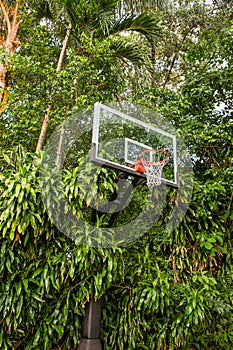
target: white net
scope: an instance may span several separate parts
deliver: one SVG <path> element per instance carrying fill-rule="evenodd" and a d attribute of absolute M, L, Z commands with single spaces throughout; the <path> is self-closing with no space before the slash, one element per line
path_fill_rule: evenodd
<path fill-rule="evenodd" d="M 145 174 L 147 178 L 147 183 L 148 187 L 153 187 L 158 186 L 161 184 L 162 172 L 163 167 L 168 163 L 170 156 L 169 152 L 165 150 L 156 149 L 152 149 L 150 150 L 146 150 L 142 152 L 139 156 L 139 163 L 140 161 L 143 167 L 143 171 Z M 143 158 L 145 157 L 146 159 Z"/>
<path fill-rule="evenodd" d="M 149 163 L 148 161 L 144 161 L 142 158 L 142 163 L 145 169 L 146 169 L 145 174 L 147 178 L 147 183 L 148 187 L 153 187 L 158 186 L 161 184 L 162 170 L 165 164 L 166 163 Z"/>

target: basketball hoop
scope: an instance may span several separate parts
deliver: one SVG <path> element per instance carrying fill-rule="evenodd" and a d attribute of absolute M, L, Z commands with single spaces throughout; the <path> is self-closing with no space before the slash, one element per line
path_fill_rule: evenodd
<path fill-rule="evenodd" d="M 168 163 L 170 157 L 170 153 L 169 152 L 165 150 L 156 149 L 152 149 L 150 150 L 146 150 L 142 152 L 139 154 L 139 158 L 135 164 L 135 170 L 145 174 L 147 178 L 147 183 L 148 187 L 153 187 L 161 185 L 162 170 L 164 166 Z M 146 153 L 148 153 L 151 155 L 150 160 L 143 159 Z M 152 161 L 154 154 L 156 154 L 158 159 L 157 161 Z M 161 155 L 165 156 L 164 157 L 164 158 L 160 160 Z"/>

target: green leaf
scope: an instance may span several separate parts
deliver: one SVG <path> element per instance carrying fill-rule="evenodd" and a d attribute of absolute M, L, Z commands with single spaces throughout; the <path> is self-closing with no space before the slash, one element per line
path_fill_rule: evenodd
<path fill-rule="evenodd" d="M 21 313 L 22 308 L 24 300 L 23 295 L 21 295 L 18 300 L 16 307 L 16 319 L 18 319 Z"/>
<path fill-rule="evenodd" d="M 41 302 L 45 302 L 45 300 L 44 300 L 37 294 L 33 292 L 31 295 L 32 297 L 33 298 Z"/>
<path fill-rule="evenodd" d="M 31 346 L 38 348 L 38 346 L 41 334 L 40 329 L 41 328 L 38 328 L 34 337 L 33 341 L 33 345 Z"/>
<path fill-rule="evenodd" d="M 213 245 L 211 243 L 207 242 L 205 242 L 204 246 L 207 250 L 211 250 L 213 247 Z"/>
<path fill-rule="evenodd" d="M 62 337 L 64 333 L 64 327 L 61 325 L 57 325 L 53 323 L 50 325 L 57 331 L 59 339 L 62 338 Z"/>

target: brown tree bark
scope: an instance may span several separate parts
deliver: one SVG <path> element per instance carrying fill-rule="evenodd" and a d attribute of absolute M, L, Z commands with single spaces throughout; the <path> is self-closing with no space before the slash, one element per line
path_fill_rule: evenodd
<path fill-rule="evenodd" d="M 14 53 L 18 47 L 20 43 L 18 36 L 19 25 L 22 19 L 19 10 L 20 7 L 22 7 L 22 2 L 16 1 L 16 4 L 10 4 L 10 2 L 0 0 L 0 10 L 2 14 L 2 22 L 1 24 L 5 31 L 5 35 L 0 38 L 0 45 L 4 51 L 8 54 Z M 4 109 L 8 100 L 10 84 L 8 77 L 8 64 L 5 62 L 0 62 L 0 114 Z"/>

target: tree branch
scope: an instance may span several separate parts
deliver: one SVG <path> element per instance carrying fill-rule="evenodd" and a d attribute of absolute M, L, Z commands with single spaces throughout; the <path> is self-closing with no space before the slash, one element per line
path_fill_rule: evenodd
<path fill-rule="evenodd" d="M 0 0 L 0 6 L 2 10 L 4 16 L 7 24 L 8 31 L 9 35 L 11 31 L 11 24 L 9 18 L 9 7 L 8 10 L 8 14 L 7 11 L 4 5 L 2 0 Z"/>
<path fill-rule="evenodd" d="M 14 14 L 12 22 L 12 26 L 13 28 L 17 28 L 17 31 L 19 26 L 19 25 L 22 20 L 22 18 L 18 20 L 17 21 L 18 10 L 20 6 L 19 3 L 19 1 L 17 1 L 14 11 Z"/>
<path fill-rule="evenodd" d="M 174 66 L 177 56 L 177 54 L 175 53 L 172 60 L 170 67 L 164 82 L 163 86 L 163 90 L 164 90 L 166 86 L 170 79 L 171 72 Z"/>
<path fill-rule="evenodd" d="M 56 70 L 56 72 L 60 72 L 62 68 L 63 60 L 64 62 L 65 53 L 67 48 L 71 33 L 72 25 L 70 22 L 69 24 L 64 41 L 63 42 L 63 43 L 59 58 Z"/>

